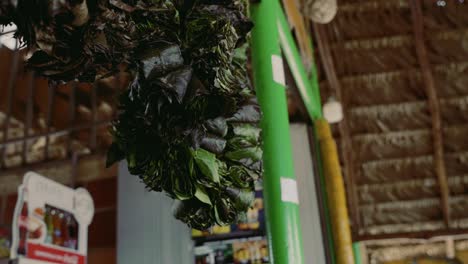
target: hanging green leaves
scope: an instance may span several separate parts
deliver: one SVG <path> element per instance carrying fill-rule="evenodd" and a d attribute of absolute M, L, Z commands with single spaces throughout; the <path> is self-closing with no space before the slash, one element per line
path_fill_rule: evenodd
<path fill-rule="evenodd" d="M 126 64 L 134 77 L 126 92 L 119 97 L 119 115 L 112 125 L 113 143 L 108 153 L 107 166 L 126 158 L 129 171 L 140 178 L 150 190 L 164 192 L 177 201 L 174 211 L 175 217 L 197 229 L 207 229 L 215 224 L 226 225 L 245 218 L 247 210 L 254 198 L 254 183 L 262 174 L 261 132 L 258 126 L 261 114 L 246 71 L 246 38 L 253 25 L 245 15 L 247 1 L 236 0 L 18 0 L 16 4 L 0 4 L 0 23 L 5 24 L 13 22 L 19 25 L 17 35 L 23 39 L 33 52 L 27 64 L 39 73 L 51 79 L 65 81 L 76 79 L 90 81 L 113 73 L 119 65 Z"/>

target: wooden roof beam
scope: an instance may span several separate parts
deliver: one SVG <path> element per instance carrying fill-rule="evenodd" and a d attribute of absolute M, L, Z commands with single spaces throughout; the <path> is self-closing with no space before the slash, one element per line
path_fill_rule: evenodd
<path fill-rule="evenodd" d="M 444 221 L 448 229 L 450 226 L 450 206 L 449 202 L 450 196 L 444 158 L 444 152 L 441 115 L 437 92 L 428 56 L 428 54 L 424 39 L 424 25 L 421 0 L 410 0 L 410 5 L 413 23 L 413 28 L 416 52 L 420 67 L 426 95 L 428 100 L 429 109 L 431 113 L 434 160 L 434 165 L 439 184 L 441 196 L 441 203 Z"/>
<path fill-rule="evenodd" d="M 354 235 L 358 234 L 361 228 L 361 223 L 359 213 L 359 204 L 357 192 L 355 186 L 356 162 L 352 153 L 352 143 L 350 130 L 347 124 L 346 109 L 343 114 L 345 118 L 338 125 L 342 143 L 340 145 L 342 155 L 343 153 L 343 158 L 345 177 L 345 181 L 347 184 L 347 194 L 349 207 L 350 217 L 354 227 L 352 230 Z M 323 25 L 315 24 L 313 27 L 317 44 L 320 58 L 322 62 L 327 80 L 331 88 L 334 92 L 337 100 L 344 105 L 344 102 L 342 94 L 342 90 L 334 64 L 327 33 Z"/>

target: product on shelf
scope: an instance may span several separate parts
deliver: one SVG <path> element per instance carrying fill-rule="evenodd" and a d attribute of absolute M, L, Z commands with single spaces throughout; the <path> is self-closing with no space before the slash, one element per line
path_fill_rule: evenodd
<path fill-rule="evenodd" d="M 23 196 L 20 214 L 18 219 L 19 237 L 19 242 L 17 251 L 18 255 L 26 255 L 26 252 L 27 248 L 26 243 L 28 235 L 28 214 L 29 216 L 28 207 L 28 192 L 26 188 L 23 191 Z"/>
<path fill-rule="evenodd" d="M 269 263 L 269 258 L 267 242 L 263 236 L 264 232 L 264 208 L 262 192 L 260 190 L 256 191 L 254 203 L 247 213 L 247 218 L 243 222 L 223 227 L 216 226 L 209 230 L 204 231 L 192 230 L 192 234 L 198 246 L 195 251 L 196 256 L 195 260 L 195 264 L 264 264 Z"/>
<path fill-rule="evenodd" d="M 209 230 L 199 231 L 201 230 L 192 229 L 192 235 L 194 238 L 203 237 L 208 237 L 221 234 L 230 234 L 235 237 L 238 237 L 242 235 L 244 231 L 258 231 L 261 233 L 264 229 L 264 209 L 262 191 L 256 191 L 255 198 L 251 208 L 249 208 L 247 214 L 247 218 L 242 222 L 235 224 L 227 226 L 214 226 Z M 256 236 L 259 234 L 256 232 Z M 246 236 L 251 236 L 250 234 Z"/>
<path fill-rule="evenodd" d="M 266 239 L 262 237 L 254 237 L 247 239 L 236 239 L 224 241 L 206 243 L 202 246 L 196 248 L 195 253 L 196 255 L 195 262 L 197 264 L 264 264 L 269 263 L 268 247 Z"/>
<path fill-rule="evenodd" d="M 0 259 L 8 258 L 9 257 L 10 245 L 10 230 L 4 227 L 0 227 Z"/>
<path fill-rule="evenodd" d="M 253 205 L 248 211 L 247 213 L 247 217 L 246 221 L 236 224 L 238 225 L 233 225 L 232 229 L 235 230 L 256 230 L 263 229 L 264 223 L 264 210 L 262 193 L 257 191 L 256 196 Z"/>

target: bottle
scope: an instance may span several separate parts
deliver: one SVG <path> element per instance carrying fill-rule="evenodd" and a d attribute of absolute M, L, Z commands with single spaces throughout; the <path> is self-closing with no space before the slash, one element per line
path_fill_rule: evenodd
<path fill-rule="evenodd" d="M 45 219 L 44 219 L 46 226 L 46 234 L 45 243 L 50 244 L 54 243 L 53 242 L 53 234 L 54 230 L 53 223 L 53 215 L 57 214 L 56 213 L 56 211 L 51 209 L 49 206 L 46 206 Z"/>
<path fill-rule="evenodd" d="M 70 236 L 68 226 L 68 220 L 69 214 L 67 213 L 63 213 L 63 217 L 60 222 L 61 226 L 60 228 L 61 230 L 63 244 L 61 245 L 68 248 L 70 247 Z"/>
<path fill-rule="evenodd" d="M 57 211 L 54 215 L 53 213 L 53 220 L 52 218 L 53 224 L 53 244 L 57 246 L 63 246 L 63 235 L 61 232 L 62 225 L 61 222 L 63 219 L 63 213 Z"/>
<path fill-rule="evenodd" d="M 77 249 L 78 241 L 78 226 L 76 221 L 74 217 L 70 214 L 67 216 L 66 223 L 67 221 L 68 239 L 68 247 L 71 249 Z"/>
<path fill-rule="evenodd" d="M 28 192 L 26 188 L 23 191 L 23 197 L 22 208 L 18 219 L 19 237 L 19 242 L 18 246 L 17 253 L 24 256 L 27 254 L 27 248 L 28 226 Z"/>
<path fill-rule="evenodd" d="M 215 251 L 215 264 L 225 264 L 225 258 L 224 253 L 222 249 L 219 249 Z"/>

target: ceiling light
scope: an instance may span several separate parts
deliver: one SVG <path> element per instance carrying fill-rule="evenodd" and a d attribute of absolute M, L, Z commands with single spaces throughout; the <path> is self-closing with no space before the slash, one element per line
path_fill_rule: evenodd
<path fill-rule="evenodd" d="M 342 104 L 335 99 L 335 98 L 332 97 L 328 99 L 328 101 L 324 104 L 323 109 L 323 114 L 325 119 L 330 123 L 337 123 L 343 120 L 343 111 Z"/>

